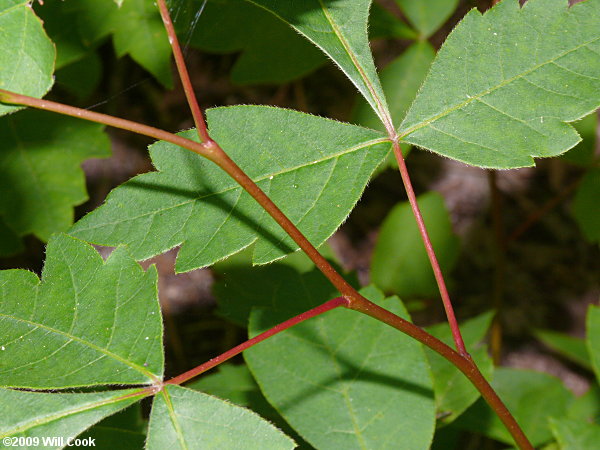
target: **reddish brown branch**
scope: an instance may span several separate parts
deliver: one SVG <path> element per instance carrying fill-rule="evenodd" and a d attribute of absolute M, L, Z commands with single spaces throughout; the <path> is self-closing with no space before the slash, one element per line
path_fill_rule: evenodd
<path fill-rule="evenodd" d="M 442 300 L 448 321 L 457 350 L 462 355 L 468 358 L 469 356 L 464 343 L 442 272 L 434 250 L 420 210 L 404 158 L 399 144 L 397 138 L 394 138 L 393 150 L 398 164 L 400 173 L 408 198 L 414 216 L 429 259 Z"/>
<path fill-rule="evenodd" d="M 343 305 L 371 316 L 409 335 L 438 353 L 456 366 L 468 377 L 505 424 L 521 449 L 532 449 L 517 423 L 479 371 L 475 364 L 467 353 L 459 354 L 445 344 L 415 325 L 374 304 L 362 296 L 350 285 L 339 274 L 260 188 L 238 167 L 214 141 L 210 140 L 202 144 L 149 126 L 110 116 L 61 104 L 0 90 L 0 102 L 23 105 L 55 112 L 112 126 L 170 142 L 201 155 L 216 163 L 243 187 L 282 227 L 307 254 L 321 271 L 344 296 L 340 304 L 332 305 L 330 309 Z M 204 371 L 226 360 L 221 358 L 205 364 Z M 327 310 L 322 304 L 315 313 L 307 312 L 311 318 Z M 184 374 L 187 380 L 193 376 L 187 372 L 170 381 L 183 379 Z M 289 326 L 306 319 L 294 318 Z M 194 374 L 198 375 L 200 369 L 196 367 Z M 236 347 L 230 352 L 242 351 Z M 400 147 L 396 142 L 395 149 Z"/>
<path fill-rule="evenodd" d="M 181 384 L 213 368 L 239 354 L 245 350 L 285 330 L 297 324 L 314 317 L 341 306 L 346 306 L 349 302 L 343 297 L 338 297 L 319 306 L 294 317 L 254 337 L 197 367 L 167 381 L 165 384 Z"/>
<path fill-rule="evenodd" d="M 199 136 L 202 142 L 207 142 L 211 139 L 208 134 L 206 123 L 201 109 L 198 104 L 180 45 L 171 19 L 168 10 L 165 0 L 157 0 L 158 5 L 160 12 L 170 43 L 180 78 L 196 127 Z"/>

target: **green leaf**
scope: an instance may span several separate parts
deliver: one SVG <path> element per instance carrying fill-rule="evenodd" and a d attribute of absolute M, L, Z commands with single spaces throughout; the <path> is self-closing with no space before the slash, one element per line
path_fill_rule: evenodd
<path fill-rule="evenodd" d="M 592 384 L 592 385 L 585 394 L 575 399 L 570 405 L 567 411 L 567 416 L 568 418 L 580 421 L 593 422 L 600 425 L 600 385 L 596 384 Z"/>
<path fill-rule="evenodd" d="M 247 407 L 264 418 L 271 422 L 299 444 L 303 442 L 276 411 L 267 401 L 262 394 L 260 389 L 246 365 L 221 364 L 218 369 L 218 372 L 203 377 L 198 380 L 187 385 L 186 387 L 192 389 L 200 391 L 229 401 L 239 406 Z"/>
<path fill-rule="evenodd" d="M 409 39 L 418 39 L 418 34 L 401 20 L 393 15 L 377 3 L 374 3 L 371 8 L 369 18 L 369 39 L 386 38 Z"/>
<path fill-rule="evenodd" d="M 367 32 L 368 15 L 371 0 L 308 0 L 291 2 L 276 0 L 248 0 L 263 7 L 291 25 L 296 30 L 317 46 L 336 63 L 358 89 L 384 123 L 389 110 L 379 81 L 370 50 Z"/>
<path fill-rule="evenodd" d="M 91 246 L 66 235 L 55 235 L 49 242 L 41 283 L 35 274 L 24 270 L 7 270 L 0 272 L 0 381 L 3 386 L 49 389 L 107 384 L 150 384 L 161 378 L 163 371 L 162 325 L 156 290 L 157 274 L 153 266 L 145 273 L 123 248 L 116 249 L 105 263 Z"/>
<path fill-rule="evenodd" d="M 150 151 L 155 166 L 160 172 L 138 176 L 113 191 L 104 205 L 79 221 L 71 230 L 74 235 L 102 245 L 129 244 L 136 259 L 145 259 L 182 243 L 176 267 L 179 272 L 206 266 L 237 252 L 255 242 L 254 263 L 268 263 L 296 250 L 297 246 L 247 193 L 219 168 L 197 155 L 165 142 L 152 145 Z M 362 193 L 371 174 L 388 152 L 389 146 L 379 133 L 354 126 L 288 110 L 258 106 L 240 106 L 208 110 L 208 119 L 211 135 L 240 167 L 253 179 L 316 246 L 322 244 L 346 218 Z M 188 138 L 195 139 L 195 130 L 182 133 Z"/>
<path fill-rule="evenodd" d="M 78 437 L 84 439 L 89 438 L 94 439 L 97 445 L 104 443 L 110 443 L 111 450 L 123 450 L 140 449 L 144 448 L 146 437 L 146 423 L 142 418 L 141 402 L 138 402 L 123 410 L 115 414 L 104 419 Z"/>
<path fill-rule="evenodd" d="M 66 2 L 55 0 L 51 0 L 41 3 L 33 2 L 35 11 L 43 22 L 46 31 L 49 37 L 56 46 L 56 69 L 58 69 L 72 63 L 84 57 L 89 50 L 81 38 L 77 28 L 77 19 L 76 15 L 67 10 Z"/>
<path fill-rule="evenodd" d="M 248 407 L 254 411 L 260 413 L 264 417 L 264 411 L 275 412 L 263 396 L 258 386 L 254 380 L 248 368 L 244 365 L 223 364 L 218 367 L 218 372 L 205 376 L 187 385 L 187 388 L 203 392 L 231 402 L 240 406 Z"/>
<path fill-rule="evenodd" d="M 139 400 L 144 395 L 126 396 L 141 391 L 132 389 L 95 393 L 39 393 L 0 389 L 0 408 L 3 412 L 0 424 L 0 438 L 10 437 L 24 437 L 39 438 L 40 443 L 39 447 L 50 448 L 63 448 L 67 443 L 67 438 L 76 436 L 89 427 L 103 418 L 120 410 Z M 65 442 L 61 445 L 42 445 L 42 437 L 64 437 Z M 2 448 L 9 448 L 8 445 Z"/>
<path fill-rule="evenodd" d="M 91 46 L 98 43 L 102 39 L 110 35 L 115 27 L 115 22 L 118 9 L 111 0 L 78 0 L 75 2 L 64 2 L 63 8 L 64 14 L 73 14 L 77 23 L 77 29 L 83 43 L 87 46 Z"/>
<path fill-rule="evenodd" d="M 211 0 L 206 5 L 196 25 L 190 41 L 191 45 L 200 49 L 218 53 L 240 51 L 241 54 L 232 68 L 231 79 L 238 84 L 265 83 L 284 83 L 306 75 L 324 63 L 325 59 L 321 52 L 292 30 L 284 23 L 263 10 L 243 0 Z"/>
<path fill-rule="evenodd" d="M 586 323 L 587 347 L 597 379 L 600 383 L 600 307 L 591 304 L 588 310 Z"/>
<path fill-rule="evenodd" d="M 536 330 L 534 332 L 535 336 L 551 349 L 568 359 L 583 367 L 591 370 L 591 364 L 589 355 L 584 340 L 561 333 L 548 330 Z"/>
<path fill-rule="evenodd" d="M 103 126 L 46 112 L 28 110 L 0 119 L 0 167 L 2 167 L 2 180 L 0 180 L 0 214 L 7 225 L 16 233 L 22 236 L 31 233 L 46 241 L 52 233 L 67 230 L 73 222 L 73 207 L 87 200 L 84 174 L 79 165 L 86 159 L 94 157 L 106 157 L 110 155 L 110 143 L 103 131 Z"/>
<path fill-rule="evenodd" d="M 550 426 L 554 435 L 558 442 L 561 450 L 591 450 L 597 447 L 600 440 L 600 425 L 563 418 L 558 419 L 550 418 Z"/>
<path fill-rule="evenodd" d="M 386 292 L 396 294 L 404 298 L 433 296 L 437 295 L 438 289 L 417 225 L 408 202 L 402 202 L 395 206 L 390 212 L 382 224 L 372 258 L 371 267 L 371 278 L 373 283 Z M 459 248 L 459 240 L 453 233 L 448 213 L 441 195 L 433 191 L 419 196 L 418 202 L 434 248 L 438 256 L 440 265 L 445 272 L 449 272 L 457 259 Z"/>
<path fill-rule="evenodd" d="M 600 169 L 591 169 L 584 176 L 580 184 L 574 199 L 573 206 L 573 214 L 583 233 L 587 240 L 591 242 L 600 243 L 600 214 L 598 214 L 598 197 L 600 190 Z"/>
<path fill-rule="evenodd" d="M 203 393 L 173 385 L 168 385 L 155 397 L 152 409 L 146 446 L 147 450 L 160 449 L 251 449 L 291 449 L 296 446 L 293 441 L 272 425 L 251 411 Z"/>
<path fill-rule="evenodd" d="M 551 157 L 564 152 L 578 143 L 580 139 L 573 127 L 565 123 L 575 121 L 596 109 L 600 104 L 600 30 L 597 19 L 600 15 L 600 0 L 590 0 L 567 8 L 567 3 L 554 0 L 531 0 L 520 9 L 518 0 L 504 0 L 483 15 L 475 9 L 466 15 L 443 45 L 420 92 L 400 127 L 400 135 L 404 141 L 472 165 L 496 168 L 512 168 L 535 165 L 532 157 Z"/>
<path fill-rule="evenodd" d="M 536 447 L 546 442 L 552 438 L 547 422 L 550 417 L 561 417 L 573 399 L 573 394 L 565 388 L 561 381 L 547 374 L 523 370 L 504 368 L 496 368 L 491 385 L 513 415 L 531 442 Z M 454 423 L 465 429 L 481 434 L 511 445 L 514 441 L 500 420 L 481 398 L 459 418 Z"/>
<path fill-rule="evenodd" d="M 4 0 L 0 5 L 0 47 L 2 51 L 0 55 L 0 89 L 8 90 L 35 97 L 41 97 L 49 90 L 53 83 L 52 75 L 54 68 L 55 49 L 52 43 L 44 31 L 40 19 L 36 17 L 31 7 L 29 0 Z M 4 105 L 0 103 L 0 116 L 15 111 L 22 107 Z"/>
<path fill-rule="evenodd" d="M 79 0 L 72 2 L 67 2 L 62 6 L 64 13 L 72 16 L 77 28 L 82 43 L 88 47 L 99 43 L 101 39 L 112 34 L 115 51 L 119 58 L 127 54 L 135 61 L 148 71 L 165 86 L 169 88 L 173 85 L 171 69 L 171 50 L 165 30 L 157 7 L 155 2 L 144 0 L 128 0 L 120 7 L 112 0 Z"/>
<path fill-rule="evenodd" d="M 396 448 L 424 449 L 428 448 L 432 438 L 435 420 L 432 387 L 428 365 L 420 344 L 390 327 L 357 312 L 339 308 L 300 324 L 279 334 L 244 352 L 245 359 L 266 397 L 296 431 L 312 445 L 319 449 Z M 291 306 L 283 295 L 273 298 L 275 308 L 254 309 L 250 318 L 249 335 L 254 336 L 301 312 L 320 304 L 324 300 L 307 297 Z M 366 297 L 406 318 L 407 314 L 398 298 L 384 300 L 382 294 L 373 287 L 361 291 Z"/>
<path fill-rule="evenodd" d="M 115 18 L 113 36 L 113 40 L 117 56 L 121 57 L 128 53 L 138 63 L 147 70 L 167 88 L 172 88 L 173 82 L 171 68 L 171 49 L 163 23 L 155 3 L 147 0 L 128 0 L 119 8 Z"/>
<path fill-rule="evenodd" d="M 92 51 L 81 59 L 56 71 L 56 83 L 64 89 L 77 96 L 81 101 L 89 98 L 97 87 L 101 80 L 102 76 L 102 62 L 97 53 Z"/>
<path fill-rule="evenodd" d="M 274 264 L 263 267 L 250 268 L 246 267 L 230 267 L 223 270 L 217 269 L 220 278 L 213 287 L 213 291 L 218 300 L 218 311 L 221 316 L 243 327 L 247 326 L 248 318 L 253 307 L 273 307 L 284 300 L 288 305 L 303 304 L 307 298 L 326 301 L 338 295 L 336 288 L 316 269 L 302 275 L 293 268 L 279 264 Z"/>
<path fill-rule="evenodd" d="M 424 79 L 435 56 L 435 52 L 432 46 L 427 42 L 419 42 L 414 44 L 381 71 L 380 75 L 382 87 L 391 106 L 391 115 L 394 123 L 398 123 L 402 120 L 415 97 Z M 357 104 L 353 113 L 353 122 L 366 127 L 378 130 L 385 131 L 385 127 L 365 100 L 360 99 Z"/>
<path fill-rule="evenodd" d="M 452 14 L 458 5 L 458 0 L 429 0 L 425 1 L 421 0 L 396 0 L 396 2 L 412 24 L 421 34 L 422 38 L 426 38 L 433 34 Z"/>
<path fill-rule="evenodd" d="M 437 411 L 440 422 L 447 424 L 453 421 L 480 397 L 480 393 L 464 375 L 452 364 L 432 350 L 425 348 L 425 352 L 429 360 L 433 377 Z M 468 351 L 485 377 L 491 380 L 493 371 L 493 363 L 487 352 L 487 347 L 481 343 L 485 336 L 493 318 L 493 312 L 488 312 L 471 319 L 460 325 L 461 333 Z M 449 345 L 453 343 L 452 334 L 447 322 L 427 327 L 428 332 Z"/>

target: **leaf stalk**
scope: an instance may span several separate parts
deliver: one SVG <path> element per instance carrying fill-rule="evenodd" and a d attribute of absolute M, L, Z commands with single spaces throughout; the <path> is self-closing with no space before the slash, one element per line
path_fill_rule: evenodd
<path fill-rule="evenodd" d="M 347 306 L 348 300 L 344 297 L 337 297 L 321 305 L 287 320 L 231 349 L 216 357 L 194 368 L 165 382 L 165 384 L 181 384 L 213 368 L 239 354 L 245 350 L 285 330 L 297 324 L 341 306 Z"/>
<path fill-rule="evenodd" d="M 205 143 L 210 141 L 205 119 L 197 100 L 185 62 L 184 56 L 171 19 L 165 0 L 158 0 L 157 2 L 162 20 L 165 27 L 183 88 L 193 117 L 200 140 Z"/>
<path fill-rule="evenodd" d="M 398 163 L 400 173 L 408 198 L 415 219 L 429 259 L 442 300 L 455 345 L 459 353 L 465 358 L 471 359 L 466 349 L 454 311 L 450 297 L 445 282 L 441 268 L 438 261 L 421 212 L 419 208 L 412 184 L 397 136 L 393 141 L 393 151 Z"/>

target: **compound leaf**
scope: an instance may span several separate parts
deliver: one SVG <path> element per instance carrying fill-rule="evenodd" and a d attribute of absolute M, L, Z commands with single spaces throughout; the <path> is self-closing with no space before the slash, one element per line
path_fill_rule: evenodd
<path fill-rule="evenodd" d="M 257 241 L 254 250 L 254 263 L 269 263 L 297 249 L 295 244 L 248 194 L 217 166 L 197 155 L 165 142 L 160 142 L 151 146 L 150 152 L 157 172 L 138 176 L 114 190 L 109 196 L 105 205 L 85 217 L 74 226 L 71 232 L 76 236 L 103 245 L 128 244 L 136 259 L 145 259 L 182 243 L 176 269 L 181 272 L 209 265 L 234 253 Z M 288 110 L 258 106 L 239 106 L 209 110 L 207 116 L 212 136 L 241 168 L 253 179 L 316 246 L 324 242 L 346 218 L 363 191 L 370 176 L 389 151 L 389 144 L 378 132 Z M 182 134 L 193 140 L 196 131 L 190 130 Z"/>
<path fill-rule="evenodd" d="M 567 1 L 545 0 L 530 0 L 521 9 L 517 0 L 504 0 L 482 16 L 476 9 L 467 14 L 443 45 L 420 92 L 400 127 L 400 135 L 404 141 L 466 163 L 482 167 L 511 168 L 534 165 L 532 157 L 548 157 L 560 154 L 577 144 L 580 139 L 573 127 L 565 122 L 573 122 L 600 106 L 600 30 L 597 19 L 600 15 L 600 0 L 590 0 L 567 8 Z"/>
<path fill-rule="evenodd" d="M 252 411 L 200 392 L 173 385 L 167 385 L 154 399 L 150 420 L 146 449 L 229 449 L 291 449 L 295 447 L 294 441 Z"/>
<path fill-rule="evenodd" d="M 53 83 L 52 75 L 54 68 L 55 49 L 52 43 L 45 33 L 40 20 L 34 13 L 30 6 L 31 0 L 3 0 L 0 6 L 0 47 L 2 51 L 0 55 L 0 89 L 8 90 L 35 97 L 41 97 L 49 90 Z M 17 106 L 11 106 L 0 104 L 0 116 L 21 108 Z"/>
<path fill-rule="evenodd" d="M 35 438 L 39 439 L 39 444 L 34 447 L 54 448 L 64 448 L 67 444 L 67 438 L 76 436 L 95 423 L 107 416 L 125 408 L 143 397 L 143 392 L 136 397 L 134 389 L 93 393 L 42 393 L 0 389 L 0 408 L 3 412 L 0 424 L 0 438 L 17 437 Z M 45 444 L 42 438 L 63 437 L 65 441 Z M 2 448 L 9 448 L 8 445 Z"/>
<path fill-rule="evenodd" d="M 434 432 L 435 412 L 429 367 L 420 344 L 386 325 L 353 311 L 339 308 L 295 326 L 244 352 L 245 358 L 265 396 L 295 430 L 313 446 L 320 449 L 388 448 L 395 449 L 402 443 L 402 448 L 428 449 Z M 318 305 L 324 300 L 307 297 L 303 301 L 290 306 L 285 296 L 273 297 L 274 308 L 254 309 L 250 318 L 249 335 L 254 336 L 295 315 Z M 361 294 L 406 318 L 407 314 L 400 300 L 396 298 L 383 299 L 383 294 L 375 288 L 365 288 Z"/>
<path fill-rule="evenodd" d="M 396 0 L 396 2 L 412 24 L 421 34 L 423 38 L 427 38 L 432 34 L 452 15 L 458 4 L 458 0 L 429 0 L 425 1 L 405 0 Z"/>
<path fill-rule="evenodd" d="M 7 270 L 0 272 L 0 381 L 3 386 L 52 389 L 107 384 L 150 384 L 161 378 L 163 370 L 162 325 L 156 290 L 157 274 L 153 266 L 145 273 L 123 248 L 116 249 L 105 263 L 91 246 L 67 235 L 55 235 L 48 243 L 46 263 L 40 281 L 35 274 L 24 270 Z"/>
<path fill-rule="evenodd" d="M 66 231 L 73 223 L 73 207 L 87 200 L 84 174 L 80 166 L 85 159 L 110 156 L 110 143 L 107 136 L 103 133 L 103 126 L 46 112 L 28 110 L 0 119 L 0 214 L 4 222 L 17 234 L 22 236 L 33 233 L 41 239 L 46 241 L 53 232 Z"/>
<path fill-rule="evenodd" d="M 464 375 L 456 367 L 433 351 L 425 347 L 426 354 L 429 360 L 433 377 L 436 402 L 439 420 L 447 425 L 455 419 L 480 397 L 480 393 Z M 491 323 L 493 313 L 488 312 L 464 322 L 460 327 L 465 344 L 470 354 L 485 377 L 490 380 L 493 372 L 493 363 L 487 352 L 487 347 L 481 343 Z M 451 346 L 453 341 L 450 329 L 446 322 L 428 327 L 427 331 Z"/>
<path fill-rule="evenodd" d="M 260 83 L 285 83 L 305 75 L 324 63 L 325 59 L 321 52 L 281 21 L 262 9 L 243 0 L 212 0 L 207 3 L 196 25 L 190 41 L 191 45 L 202 50 L 217 52 L 241 51 L 241 54 L 232 68 L 231 77 L 234 82 L 239 84 Z"/>
<path fill-rule="evenodd" d="M 362 94 L 382 121 L 386 123 L 386 118 L 389 114 L 384 94 L 377 75 L 369 45 L 367 29 L 369 10 L 372 0 L 307 0 L 294 2 L 275 0 L 248 0 L 268 10 L 286 22 L 318 47 L 336 63 Z"/>

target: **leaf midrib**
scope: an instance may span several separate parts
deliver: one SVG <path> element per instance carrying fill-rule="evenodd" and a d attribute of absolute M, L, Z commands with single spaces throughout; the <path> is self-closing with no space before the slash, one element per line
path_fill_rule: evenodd
<path fill-rule="evenodd" d="M 355 54 L 352 51 L 349 44 L 344 37 L 336 23 L 331 16 L 327 7 L 324 5 L 323 0 L 318 0 L 323 12 L 333 31 L 351 60 L 369 91 L 373 99 L 377 106 L 378 111 L 378 115 L 385 125 L 388 121 L 391 125 L 391 117 L 389 111 L 385 108 L 382 100 L 377 93 L 373 85 L 367 76 L 362 66 L 357 59 Z"/>
<path fill-rule="evenodd" d="M 42 419 L 34 419 L 16 428 L 8 430 L 5 434 L 0 435 L 0 438 L 6 437 L 18 433 L 29 430 L 31 428 L 50 423 L 56 420 L 90 410 L 98 408 L 111 403 L 116 403 L 135 396 L 135 394 L 134 393 L 124 396 L 120 396 L 115 398 L 111 398 L 91 403 L 69 410 L 60 412 L 56 414 L 43 417 Z M 145 391 L 141 389 L 140 395 L 145 393 Z"/>
<path fill-rule="evenodd" d="M 112 352 L 71 334 L 48 326 L 44 324 L 38 323 L 28 320 L 1 313 L 0 312 L 0 317 L 19 322 L 49 331 L 50 332 L 57 334 L 89 347 L 105 355 L 126 365 L 147 377 L 153 382 L 158 380 L 157 376 L 143 367 L 131 362 Z"/>
<path fill-rule="evenodd" d="M 323 0 L 318 0 L 324 15 L 331 27 L 334 34 L 340 42 L 346 53 L 359 73 L 362 80 L 369 91 L 373 100 L 377 106 L 376 114 L 384 125 L 390 124 L 393 128 L 393 123 L 391 119 L 391 115 L 373 86 L 351 49 L 348 43 L 343 36 L 336 23 L 331 16 L 327 7 L 323 4 Z M 329 53 L 316 42 L 287 20 L 282 17 L 274 11 L 266 8 L 252 0 L 247 0 L 256 6 L 266 10 L 290 26 L 323 51 L 334 63 L 338 64 L 342 71 L 345 73 L 345 71 Z M 354 82 L 350 75 L 346 74 L 352 82 Z"/>
<path fill-rule="evenodd" d="M 179 442 L 181 446 L 184 450 L 188 449 L 187 443 L 185 439 L 185 436 L 181 427 L 171 399 L 171 395 L 167 389 L 163 389 L 161 393 L 165 401 L 165 405 L 167 409 L 169 416 L 175 430 L 176 435 Z"/>
<path fill-rule="evenodd" d="M 331 154 L 323 158 L 311 161 L 307 163 L 284 169 L 277 172 L 272 172 L 252 180 L 256 183 L 278 176 L 293 172 L 297 170 L 334 159 L 360 150 L 369 147 L 382 143 L 391 142 L 388 137 L 383 137 L 374 139 L 336 153 Z M 222 190 L 204 195 L 201 195 L 189 200 L 164 208 L 155 210 L 136 216 L 113 222 L 107 222 L 97 225 L 83 228 L 77 228 L 76 233 L 82 231 L 87 231 L 105 227 L 105 226 L 123 223 L 136 220 L 188 205 L 195 202 L 208 198 L 224 194 L 242 188 L 236 184 L 232 184 L 232 186 Z"/>
<path fill-rule="evenodd" d="M 437 120 L 446 116 L 453 112 L 462 108 L 472 102 L 478 100 L 491 93 L 506 86 L 515 81 L 549 64 L 551 64 L 563 57 L 569 54 L 600 40 L 600 37 L 597 37 L 581 44 L 571 49 L 560 54 L 549 60 L 535 66 L 508 79 L 503 81 L 497 85 L 490 88 L 478 94 L 471 96 L 466 100 L 407 129 L 399 134 L 400 141 L 401 140 L 414 132 L 429 125 Z"/>
<path fill-rule="evenodd" d="M 14 5 L 0 12 L 0 16 L 10 13 L 10 12 L 19 8 L 23 8 L 24 6 L 27 2 L 26 0 L 21 1 L 23 2 Z"/>

